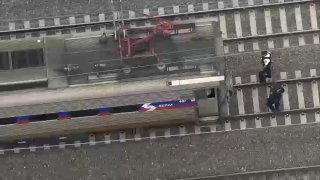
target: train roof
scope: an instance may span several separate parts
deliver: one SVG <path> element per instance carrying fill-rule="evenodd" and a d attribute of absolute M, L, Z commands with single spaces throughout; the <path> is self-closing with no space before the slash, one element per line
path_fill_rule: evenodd
<path fill-rule="evenodd" d="M 204 87 L 209 87 L 218 86 L 220 82 L 214 82 L 183 86 L 181 87 L 172 87 L 167 85 L 168 81 L 175 79 L 165 79 L 151 80 L 124 83 L 106 84 L 62 89 L 50 90 L 43 90 L 45 89 L 30 91 L 25 91 L 25 93 L 20 93 L 23 91 L 16 91 L 16 93 L 10 94 L 0 93 L 0 111 L 1 117 L 8 117 L 32 114 L 39 114 L 63 111 L 72 111 L 104 107 L 110 107 L 127 105 L 138 104 L 157 101 L 176 100 L 180 99 L 184 97 L 188 98 L 193 97 L 193 89 Z M 208 75 L 200 75 L 191 77 L 204 77 Z M 181 79 L 188 79 L 189 77 L 185 77 Z"/>
<path fill-rule="evenodd" d="M 44 47 L 44 42 L 43 44 L 44 39 L 40 37 L 36 38 L 30 38 L 11 40 L 1 40 L 0 43 L 0 52 L 17 51 L 21 50 L 34 49 L 39 49 Z"/>

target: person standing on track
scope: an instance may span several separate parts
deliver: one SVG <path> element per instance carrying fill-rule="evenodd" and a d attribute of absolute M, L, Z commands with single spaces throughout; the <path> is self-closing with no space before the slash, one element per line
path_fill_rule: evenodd
<path fill-rule="evenodd" d="M 282 96 L 282 95 L 284 92 L 285 91 L 283 87 L 281 87 L 277 89 L 272 91 L 269 96 L 267 100 L 267 105 L 270 109 L 272 112 L 276 112 L 280 111 L 280 103 Z"/>
<path fill-rule="evenodd" d="M 267 78 L 271 79 L 271 53 L 268 51 L 264 51 L 261 53 L 263 54 L 262 57 L 261 61 L 262 59 L 263 70 L 259 72 L 259 78 L 260 82 L 264 83 L 265 82 L 267 81 Z"/>

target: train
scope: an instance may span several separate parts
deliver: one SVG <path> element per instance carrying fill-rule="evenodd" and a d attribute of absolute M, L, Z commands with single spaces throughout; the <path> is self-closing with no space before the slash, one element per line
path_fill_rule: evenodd
<path fill-rule="evenodd" d="M 90 107 L 85 104 L 83 106 L 79 105 L 84 102 L 87 103 L 95 102 L 91 99 L 87 102 L 85 95 L 77 90 L 80 88 L 71 88 L 64 92 L 51 92 L 62 98 L 67 97 L 69 93 L 80 92 L 69 99 L 64 100 L 59 97 L 53 98 L 45 91 L 37 91 L 37 96 L 32 96 L 32 92 L 20 95 L 14 100 L 9 96 L 4 97 L 0 95 L 0 99 L 5 100 L 0 103 L 0 109 L 2 117 L 0 119 L 0 140 L 17 139 L 23 139 L 73 133 L 122 130 L 143 127 L 153 127 L 176 124 L 195 123 L 200 122 L 213 121 L 218 120 L 221 114 L 220 110 L 223 105 L 219 103 L 222 98 L 221 93 L 224 89 L 220 89 L 224 83 L 224 76 L 192 76 L 188 78 L 161 80 L 146 82 L 149 86 L 149 91 L 147 91 L 148 87 L 141 87 L 139 90 L 145 93 L 132 94 L 131 101 L 123 102 L 118 102 L 119 98 L 125 101 L 126 96 L 121 96 L 103 97 L 104 94 L 97 95 L 103 104 L 98 103 Z M 83 96 L 83 102 L 73 100 L 78 96 Z M 100 88 L 92 87 L 98 91 L 103 90 L 106 86 L 101 86 Z M 91 95 L 90 88 L 82 91 Z M 29 101 L 21 96 L 30 97 L 34 101 Z M 180 81 L 180 85 L 177 85 L 177 81 Z M 138 102 L 135 104 L 130 104 L 133 102 Z M 3 116 L 7 112 L 7 117 Z M 153 100 L 162 100 L 160 101 L 151 101 Z M 120 96 L 122 92 L 118 92 Z M 30 112 L 27 114 L 22 112 Z"/>
<path fill-rule="evenodd" d="M 218 119 L 224 113 L 227 86 L 224 80 L 224 59 L 216 57 L 222 43 L 221 34 L 215 32 L 219 24 L 213 20 L 203 22 L 196 20 L 195 22 L 185 21 L 174 22 L 155 18 L 151 18 L 154 25 L 143 27 L 128 27 L 115 30 L 107 31 L 102 35 L 96 36 L 70 37 L 66 36 L 40 37 L 0 41 L 0 140 L 15 139 L 20 139 L 80 132 L 109 131 L 140 127 L 149 127 L 212 120 Z"/>
<path fill-rule="evenodd" d="M 217 54 L 215 45 L 212 41 L 219 41 L 215 44 L 223 44 L 220 42 L 221 35 L 216 32 L 218 28 L 217 20 L 210 18 L 203 22 L 201 19 L 192 20 L 171 20 L 155 18 L 151 17 L 149 21 L 152 25 L 140 26 L 134 27 L 130 25 L 117 29 L 107 29 L 103 35 L 84 35 L 80 37 L 72 37 L 72 35 L 57 36 L 35 37 L 12 40 L 4 40 L 0 41 L 0 86 L 8 90 L 20 88 L 20 89 L 34 87 L 63 88 L 79 84 L 84 84 L 115 80 L 116 81 L 128 79 L 180 73 L 182 72 L 197 71 L 204 66 L 204 59 L 212 58 Z M 206 64 L 211 67 L 212 62 Z"/>

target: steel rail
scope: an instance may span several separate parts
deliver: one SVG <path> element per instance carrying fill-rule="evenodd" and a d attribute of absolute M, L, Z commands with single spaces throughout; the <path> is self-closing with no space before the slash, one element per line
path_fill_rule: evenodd
<path fill-rule="evenodd" d="M 320 165 L 313 165 L 311 166 L 304 166 L 288 168 L 275 169 L 263 170 L 259 171 L 243 172 L 230 174 L 222 175 L 207 176 L 197 177 L 188 178 L 180 179 L 176 179 L 179 180 L 207 180 L 215 178 L 224 178 L 240 176 L 245 175 L 257 175 L 261 174 L 278 173 L 290 171 L 299 171 L 312 169 L 316 169 L 320 168 Z"/>
<path fill-rule="evenodd" d="M 284 79 L 271 82 L 261 83 L 252 83 L 236 84 L 232 86 L 236 88 L 249 87 L 253 87 L 269 85 L 269 86 L 275 84 L 288 84 L 300 82 L 306 82 L 310 81 L 319 80 L 320 78 L 320 76 L 314 76 L 312 77 L 307 77 L 291 79 L 285 79 L 284 81 Z"/>
<path fill-rule="evenodd" d="M 313 166 L 305 166 L 297 168 L 286 168 L 266 170 L 246 172 L 235 173 L 222 175 L 207 176 L 201 177 L 196 177 L 184 179 L 185 180 L 213 178 L 227 177 L 231 177 L 241 175 L 247 175 L 263 173 L 281 172 L 286 171 L 298 169 L 319 168 L 320 165 Z M 0 149 L 0 154 L 4 154 L 6 152 L 14 152 L 22 150 L 32 150 L 30 149 L 49 150 L 44 148 L 46 147 L 53 148 L 60 148 L 61 144 L 53 143 L 53 144 L 48 142 L 47 144 L 39 145 L 35 145 L 28 143 L 30 147 L 19 147 L 19 146 L 7 148 Z M 144 137 L 139 137 L 137 140 L 135 137 L 122 139 L 112 139 L 106 140 L 94 141 L 94 145 L 105 144 L 119 143 L 124 142 L 129 142 L 145 140 L 150 140 L 162 138 L 168 139 L 165 135 L 158 135 L 155 137 L 148 136 Z M 180 134 L 181 133 L 175 134 L 171 134 L 170 137 L 182 137 L 198 135 L 204 135 L 208 134 L 223 133 L 227 130 L 220 130 L 222 131 L 207 131 L 186 133 Z M 76 145 L 91 145 L 90 139 L 84 142 L 78 141 L 79 142 L 74 141 L 74 143 L 63 143 L 63 149 L 69 147 L 81 147 Z M 228 130 L 230 132 L 248 130 L 258 129 L 265 128 L 269 128 L 272 126 L 265 126 L 267 127 L 254 128 L 238 129 Z M 290 125 L 278 125 L 274 127 L 294 126 L 298 126 L 301 124 L 292 124 Z M 198 127 L 209 127 L 210 124 L 198 124 Z M 306 124 L 320 124 L 317 122 L 310 122 Z M 6 142 L 8 146 L 12 143 Z M 26 139 L 21 141 L 30 141 Z M 110 135 L 110 131 L 106 133 Z M 120 130 L 115 132 L 121 132 Z M 187 124 L 182 124 L 185 125 Z M 154 128 L 149 128 L 152 129 Z"/>
<path fill-rule="evenodd" d="M 228 120 L 239 120 L 239 119 L 243 120 L 247 118 L 251 118 L 253 117 L 258 118 L 262 118 L 272 116 L 274 116 L 272 117 L 282 115 L 287 116 L 293 114 L 298 114 L 302 113 L 313 112 L 319 114 L 320 114 L 320 107 L 312 107 L 312 108 L 294 109 L 281 111 L 276 113 L 268 112 L 254 113 L 250 114 L 234 115 L 233 115 L 222 117 L 221 116 L 220 120 L 230 121 Z"/>
<path fill-rule="evenodd" d="M 293 31 L 291 32 L 279 33 L 265 34 L 252 36 L 248 36 L 233 38 L 227 38 L 222 40 L 225 42 L 229 42 L 240 41 L 256 39 L 268 38 L 273 37 L 278 37 L 294 35 L 300 35 L 312 33 L 316 33 L 320 32 L 320 29 L 313 29 L 311 30 Z"/>
<path fill-rule="evenodd" d="M 240 10 L 244 8 L 251 7 L 264 7 L 272 5 L 283 4 L 294 4 L 307 1 L 308 2 L 318 2 L 315 0 L 290 0 L 292 1 L 282 2 L 271 2 L 267 3 L 255 4 L 251 5 L 247 3 L 240 3 L 239 1 L 239 5 L 235 5 L 231 2 L 225 2 L 223 3 L 224 7 L 223 8 L 219 8 L 209 9 L 205 11 L 213 11 L 226 9 L 227 10 Z M 112 16 L 112 12 L 93 12 L 89 13 L 79 13 L 67 15 L 60 15 L 52 17 L 46 16 L 41 16 L 36 18 L 24 19 L 1 20 L 0 19 L 0 23 L 6 23 L 18 21 L 34 21 L 42 19 L 64 18 L 73 17 L 78 17 L 88 15 L 107 14 L 111 16 Z M 122 12 L 130 12 L 128 11 L 137 12 L 142 12 L 145 10 L 143 9 L 123 9 Z M 175 4 L 171 6 L 158 6 L 165 9 L 169 8 L 173 8 L 173 6 L 186 7 L 188 6 L 181 4 Z M 194 6 L 201 5 L 204 3 L 195 3 Z M 145 8 L 148 9 L 153 10 L 158 8 Z M 163 14 L 158 16 L 164 17 L 167 15 Z M 201 12 L 199 11 L 201 10 L 197 11 L 196 12 Z M 190 13 L 194 13 L 195 12 L 190 12 Z M 173 14 L 177 14 L 179 13 L 175 13 Z M 126 19 L 130 19 L 130 18 L 126 18 Z M 136 19 L 134 18 L 132 18 L 132 19 Z M 210 4 L 209 2 L 208 5 Z"/>
<path fill-rule="evenodd" d="M 279 3 L 272 3 L 256 5 L 251 5 L 238 7 L 226 8 L 207 10 L 198 11 L 190 12 L 186 12 L 170 14 L 161 15 L 153 16 L 157 18 L 169 17 L 173 18 L 178 16 L 191 15 L 199 15 L 211 13 L 219 13 L 229 11 L 235 11 L 251 9 L 258 8 L 262 8 L 287 5 L 300 4 L 306 3 L 317 2 L 314 0 L 294 0 L 294 1 Z M 64 29 L 78 28 L 92 26 L 108 24 L 112 25 L 113 23 L 113 19 L 109 19 L 111 20 L 108 20 L 97 22 L 84 23 L 72 24 L 65 25 L 51 26 L 33 28 L 23 29 L 8 30 L 4 31 L 0 31 L 0 35 L 6 35 L 14 33 L 22 33 L 33 32 L 48 31 Z M 151 17 L 139 17 L 135 18 L 116 19 L 117 22 L 123 21 L 127 23 L 130 22 L 143 21 L 141 20 L 146 21 L 151 19 Z"/>
<path fill-rule="evenodd" d="M 248 114 L 234 115 L 223 117 L 221 118 L 226 120 L 233 119 L 242 119 L 254 117 L 259 118 L 268 116 L 283 115 L 293 114 L 311 112 L 315 112 L 319 114 L 320 114 L 320 107 L 310 107 L 312 108 L 294 109 L 278 112 L 275 114 L 271 112 L 265 112 Z M 267 85 L 270 86 L 274 84 L 285 84 L 283 85 L 294 83 L 313 82 L 320 79 L 320 76 L 314 76 L 312 77 L 307 77 L 291 79 L 284 79 L 272 82 L 262 83 L 253 83 L 237 84 L 233 85 L 234 88 L 239 89 L 243 88 L 248 88 L 259 87 Z"/>

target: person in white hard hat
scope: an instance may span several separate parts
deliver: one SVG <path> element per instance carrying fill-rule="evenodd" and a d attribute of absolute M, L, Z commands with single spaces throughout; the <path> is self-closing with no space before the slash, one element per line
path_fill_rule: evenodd
<path fill-rule="evenodd" d="M 267 51 L 265 55 L 262 56 L 262 60 L 263 70 L 259 72 L 259 76 L 260 82 L 266 82 L 267 78 L 270 79 L 271 79 L 271 53 Z"/>

